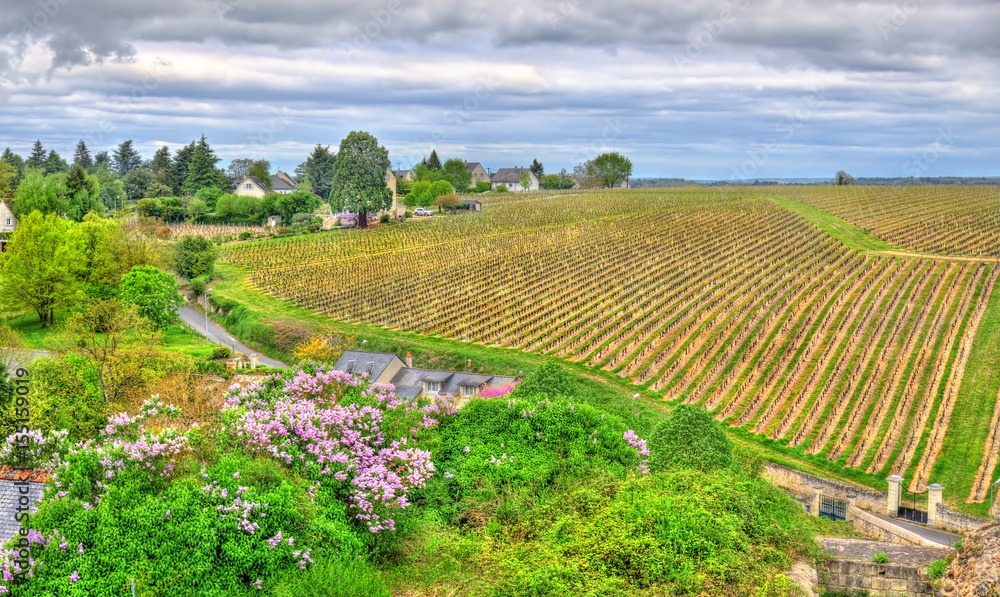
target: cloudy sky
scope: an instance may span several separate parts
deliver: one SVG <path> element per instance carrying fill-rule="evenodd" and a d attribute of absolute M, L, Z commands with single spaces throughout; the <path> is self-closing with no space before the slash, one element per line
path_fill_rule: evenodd
<path fill-rule="evenodd" d="M 873 0 L 866 2 L 786 0 L 543 0 L 539 2 L 496 0 L 170 0 L 0 0 L 0 145 L 26 155 L 35 138 L 69 158 L 78 139 L 85 139 L 95 153 L 131 137 L 146 158 L 161 144 L 177 148 L 204 133 L 225 163 L 236 157 L 262 157 L 289 171 L 318 143 L 335 147 L 350 130 L 368 130 L 388 147 L 393 164 L 406 168 L 436 147 L 442 158 L 461 157 L 495 169 L 541 160 L 549 172 L 571 167 L 603 151 L 620 151 L 633 159 L 634 175 L 718 179 L 831 176 L 839 168 L 858 176 L 1000 175 L 1000 4 L 995 0 Z"/>

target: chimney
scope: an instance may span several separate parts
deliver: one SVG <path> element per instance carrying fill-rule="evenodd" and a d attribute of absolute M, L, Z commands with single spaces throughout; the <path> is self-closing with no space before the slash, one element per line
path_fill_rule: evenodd
<path fill-rule="evenodd" d="M 471 359 L 467 359 L 466 371 L 467 373 L 471 373 L 472 371 L 472 366 Z"/>
<path fill-rule="evenodd" d="M 407 352 L 405 362 L 407 368 L 412 368 L 412 356 L 410 352 Z"/>

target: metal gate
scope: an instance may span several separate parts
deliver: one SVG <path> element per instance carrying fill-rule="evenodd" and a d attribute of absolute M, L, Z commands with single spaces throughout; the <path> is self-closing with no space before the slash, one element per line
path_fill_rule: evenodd
<path fill-rule="evenodd" d="M 913 522 L 927 524 L 928 519 L 928 515 L 926 511 L 919 508 L 918 505 L 926 507 L 926 499 L 927 491 L 920 493 L 912 493 L 901 487 L 900 504 L 897 514 L 899 518 Z"/>
<path fill-rule="evenodd" d="M 846 520 L 847 508 L 848 504 L 846 500 L 837 499 L 820 495 L 820 509 L 819 516 L 836 521 L 842 521 Z"/>

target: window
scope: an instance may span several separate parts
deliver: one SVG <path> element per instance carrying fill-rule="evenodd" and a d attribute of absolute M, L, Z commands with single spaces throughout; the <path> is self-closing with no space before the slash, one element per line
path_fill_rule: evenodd
<path fill-rule="evenodd" d="M 252 189 L 253 189 L 253 184 L 251 183 L 245 183 L 244 188 L 249 190 Z"/>
<path fill-rule="evenodd" d="M 477 392 L 477 388 L 473 386 L 462 386 L 462 397 L 468 397 L 472 396 Z"/>
<path fill-rule="evenodd" d="M 425 391 L 429 394 L 436 394 L 440 392 L 440 382 L 434 381 L 425 381 Z"/>
<path fill-rule="evenodd" d="M 7 218 L 6 221 L 6 226 L 12 226 L 12 220 L 11 218 Z"/>

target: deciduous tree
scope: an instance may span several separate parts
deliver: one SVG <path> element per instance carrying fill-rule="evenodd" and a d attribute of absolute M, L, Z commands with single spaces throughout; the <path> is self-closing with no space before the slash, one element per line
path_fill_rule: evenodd
<path fill-rule="evenodd" d="M 29 169 L 17 189 L 12 209 L 15 215 L 20 219 L 37 210 L 43 214 L 62 214 L 65 210 L 65 206 L 57 191 L 58 186 L 54 178 L 48 177 L 40 169 Z"/>
<path fill-rule="evenodd" d="M 465 192 L 472 184 L 472 173 L 468 171 L 463 160 L 456 158 L 452 158 L 445 161 L 442 170 L 444 177 L 456 190 Z"/>
<path fill-rule="evenodd" d="M 334 168 L 330 197 L 331 207 L 338 211 L 346 209 L 359 214 L 359 228 L 367 228 L 367 213 L 376 213 L 388 209 L 392 203 L 392 192 L 386 184 L 386 172 L 390 165 L 388 153 L 385 147 L 379 146 L 375 137 L 365 131 L 352 131 L 341 142 Z"/>
<path fill-rule="evenodd" d="M 0 254 L 0 296 L 7 305 L 34 310 L 44 327 L 53 326 L 55 309 L 76 304 L 82 287 L 76 275 L 80 268 L 80 260 L 67 241 L 70 223 L 53 213 L 44 215 L 36 210 L 21 218 L 5 252 Z"/>
<path fill-rule="evenodd" d="M 218 250 L 209 240 L 201 236 L 185 235 L 178 240 L 174 249 L 174 264 L 176 273 L 184 278 L 189 279 L 204 275 L 212 276 L 214 264 L 218 256 Z"/>
<path fill-rule="evenodd" d="M 632 163 L 628 158 L 617 152 L 611 152 L 602 154 L 594 158 L 593 162 L 595 171 L 601 182 L 601 185 L 610 188 L 618 186 L 632 175 Z"/>
<path fill-rule="evenodd" d="M 138 314 L 151 322 L 154 328 L 163 329 L 177 320 L 177 311 L 183 300 L 178 290 L 178 286 L 172 275 L 152 266 L 134 266 L 122 279 L 117 297 L 125 304 L 136 306 Z"/>

